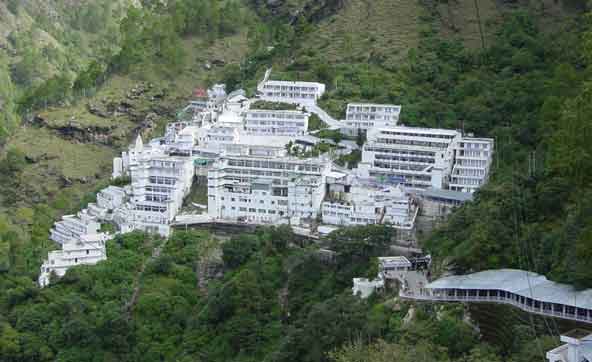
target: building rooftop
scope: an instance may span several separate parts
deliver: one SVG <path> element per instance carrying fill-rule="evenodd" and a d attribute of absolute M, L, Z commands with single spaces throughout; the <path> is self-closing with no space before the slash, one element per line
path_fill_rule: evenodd
<path fill-rule="evenodd" d="M 383 131 L 398 132 L 420 133 L 429 134 L 434 134 L 449 135 L 454 136 L 460 134 L 457 130 L 443 129 L 433 128 L 415 127 L 411 127 L 403 125 L 397 125 L 399 126 L 387 127 L 381 127 L 377 129 L 381 132 Z"/>
<path fill-rule="evenodd" d="M 489 270 L 467 275 L 445 277 L 428 284 L 426 287 L 432 289 L 462 289 L 466 290 L 473 289 L 501 290 L 513 293 L 522 296 L 544 302 L 559 304 L 581 308 L 592 309 L 592 289 L 578 291 L 571 286 L 550 281 L 544 276 L 532 272 L 514 269 L 501 269 L 497 270 Z"/>
<path fill-rule="evenodd" d="M 456 191 L 439 189 L 433 188 L 429 188 L 421 191 L 420 195 L 428 197 L 451 200 L 456 201 L 462 202 L 473 201 L 473 194 L 469 193 Z"/>
<path fill-rule="evenodd" d="M 294 114 L 298 114 L 306 115 L 310 114 L 301 110 L 283 110 L 263 109 L 251 109 L 246 112 L 248 113 L 277 113 Z"/>
<path fill-rule="evenodd" d="M 386 104 L 366 103 L 357 102 L 355 103 L 348 103 L 348 107 L 356 106 L 369 107 L 394 107 L 399 109 L 399 110 L 403 107 L 400 105 Z"/>
<path fill-rule="evenodd" d="M 316 82 L 295 81 L 290 81 L 272 80 L 268 80 L 267 79 L 266 84 L 275 85 L 286 85 L 307 86 L 324 86 L 324 84 Z"/>

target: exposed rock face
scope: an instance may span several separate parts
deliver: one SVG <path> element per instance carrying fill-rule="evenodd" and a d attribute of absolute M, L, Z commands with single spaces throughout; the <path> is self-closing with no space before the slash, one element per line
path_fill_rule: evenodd
<path fill-rule="evenodd" d="M 346 0 L 302 0 L 296 3 L 284 0 L 254 0 L 253 2 L 258 9 L 266 8 L 268 14 L 277 19 L 278 17 L 286 19 L 292 24 L 296 22 L 299 17 L 303 16 L 309 20 L 316 22 L 334 14 L 346 5 Z"/>
<path fill-rule="evenodd" d="M 97 143 L 111 146 L 121 142 L 127 142 L 127 136 L 131 134 L 142 134 L 147 136 L 158 124 L 163 119 L 173 119 L 180 104 L 168 102 L 168 90 L 164 88 L 158 88 L 149 83 L 138 83 L 119 98 L 104 99 L 95 99 L 86 103 L 86 109 L 90 115 L 107 120 L 106 122 L 90 122 L 81 115 L 72 116 L 69 120 L 53 120 L 39 113 L 28 122 L 36 127 L 43 127 L 54 131 L 63 138 L 82 143 Z M 130 123 L 121 121 L 126 119 L 136 126 L 129 129 Z M 122 124 L 127 128 L 122 132 Z"/>
<path fill-rule="evenodd" d="M 65 125 L 56 126 L 49 123 L 40 115 L 36 115 L 31 122 L 34 126 L 43 127 L 57 132 L 62 137 L 66 139 L 73 140 L 84 143 L 99 143 L 109 145 L 113 144 L 113 137 L 110 135 L 112 130 L 116 128 L 114 125 L 106 127 L 96 126 L 86 127 L 81 125 L 76 119 L 72 119 Z"/>

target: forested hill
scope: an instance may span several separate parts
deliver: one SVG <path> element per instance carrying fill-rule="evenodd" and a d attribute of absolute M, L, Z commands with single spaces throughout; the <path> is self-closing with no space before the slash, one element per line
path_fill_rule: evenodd
<path fill-rule="evenodd" d="M 406 304 L 387 292 L 364 300 L 351 296 L 351 277 L 376 275 L 374 257 L 386 254 L 392 230 L 380 227 L 358 227 L 335 232 L 322 241 L 340 254 L 333 264 L 323 261 L 314 248 L 291 248 L 301 242 L 285 228 L 258 229 L 255 233 L 222 238 L 204 231 L 175 233 L 156 258 L 150 255 L 164 240 L 135 232 L 108 242 L 108 260 L 97 265 L 72 268 L 65 277 L 42 290 L 35 285 L 39 264 L 52 245 L 47 238 L 53 220 L 93 200 L 95 190 L 107 181 L 112 156 L 127 144 L 132 133 L 162 132 L 162 126 L 190 96 L 193 88 L 223 81 L 231 88 L 244 87 L 250 93 L 266 68 L 273 65 L 275 78 L 323 81 L 329 87 L 321 105 L 336 116 L 342 116 L 348 101 L 388 102 L 403 105 L 402 122 L 409 125 L 459 128 L 496 139 L 494 170 L 490 183 L 433 235 L 420 241 L 439 264 L 462 271 L 502 267 L 529 269 L 577 286 L 592 287 L 592 272 L 586 264 L 592 254 L 592 110 L 591 93 L 592 29 L 585 1 L 407 0 L 292 0 L 56 1 L 0 1 L 1 28 L 8 42 L 0 50 L 1 153 L 0 160 L 0 361 L 336 361 L 431 361 L 541 361 L 545 351 L 558 343 L 555 329 L 506 309 L 492 319 L 504 338 L 485 340 L 466 320 L 470 317 L 462 307 Z M 126 114 L 114 116 L 112 110 L 124 102 L 132 107 Z"/>
<path fill-rule="evenodd" d="M 465 272 L 490 268 L 511 267 L 538 271 L 555 280 L 592 288 L 592 270 L 587 266 L 592 250 L 592 202 L 590 198 L 592 170 L 590 87 L 590 62 L 592 58 L 589 16 L 585 16 L 585 1 L 496 2 L 446 1 L 424 1 L 418 2 L 374 1 L 370 4 L 353 2 L 330 2 L 339 9 L 335 16 L 322 20 L 296 21 L 297 34 L 283 58 L 274 58 L 275 68 L 287 79 L 319 79 L 331 86 L 322 104 L 337 116 L 343 116 L 346 101 L 365 100 L 403 104 L 402 124 L 462 128 L 479 136 L 496 137 L 496 152 L 493 176 L 490 184 L 477 194 L 476 201 L 461 208 L 441 230 L 424 242 L 424 246 L 450 267 Z"/>

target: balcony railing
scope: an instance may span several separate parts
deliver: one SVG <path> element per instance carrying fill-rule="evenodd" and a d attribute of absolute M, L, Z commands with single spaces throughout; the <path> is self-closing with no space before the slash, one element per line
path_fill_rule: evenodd
<path fill-rule="evenodd" d="M 422 301 L 451 302 L 480 302 L 504 304 L 516 307 L 526 312 L 546 316 L 578 321 L 592 324 L 592 316 L 586 315 L 580 315 L 576 313 L 568 313 L 561 311 L 557 311 L 540 307 L 531 306 L 511 298 L 499 296 L 471 296 L 467 295 L 463 296 L 434 295 L 423 293 L 416 294 L 410 291 L 405 291 L 401 290 L 400 294 L 401 298 Z"/>

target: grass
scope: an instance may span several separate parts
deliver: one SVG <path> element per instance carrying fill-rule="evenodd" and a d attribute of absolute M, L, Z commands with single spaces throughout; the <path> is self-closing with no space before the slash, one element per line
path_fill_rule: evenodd
<path fill-rule="evenodd" d="M 317 49 L 328 62 L 335 63 L 343 62 L 344 58 L 353 58 L 357 60 L 366 60 L 379 56 L 386 56 L 394 60 L 402 58 L 407 51 L 418 43 L 419 37 L 419 18 L 422 9 L 417 0 L 354 0 L 349 2 L 338 14 L 323 21 L 305 43 L 307 47 Z"/>
<path fill-rule="evenodd" d="M 462 40 L 465 45 L 470 48 L 479 48 L 482 46 L 481 35 L 482 30 L 486 46 L 489 38 L 494 35 L 495 29 L 493 25 L 501 20 L 502 13 L 504 8 L 500 7 L 495 0 L 457 0 L 446 3 L 440 3 L 438 8 L 440 16 L 439 30 L 441 35 L 447 37 L 457 37 Z"/>
<path fill-rule="evenodd" d="M 213 59 L 224 59 L 227 64 L 240 61 L 247 49 L 245 32 L 241 34 L 217 41 L 209 45 L 197 38 L 186 39 L 187 63 L 185 69 L 172 77 L 167 77 L 148 66 L 144 70 L 124 76 L 112 76 L 96 94 L 66 107 L 48 109 L 39 113 L 51 128 L 23 126 L 9 139 L 6 149 L 15 147 L 21 150 L 32 159 L 40 159 L 35 163 L 26 164 L 20 188 L 26 202 L 33 204 L 37 201 L 51 203 L 63 193 L 80 200 L 86 193 L 93 191 L 110 177 L 113 158 L 133 140 L 133 131 L 146 114 L 153 111 L 155 107 L 170 109 L 176 111 L 190 100 L 194 89 L 220 77 L 223 67 L 214 67 L 208 72 L 202 64 Z M 80 129 L 96 127 L 108 129 L 108 136 L 116 136 L 117 142 L 110 146 L 94 143 L 83 143 L 75 139 L 64 138 L 54 129 L 68 125 L 73 120 Z M 112 102 L 121 102 L 124 99 L 134 105 L 134 112 L 136 119 L 127 115 L 103 118 L 89 113 L 87 107 L 88 103 L 103 105 Z M 151 83 L 155 86 L 146 97 L 130 100 L 125 97 L 130 90 L 139 83 Z M 159 116 L 154 132 L 161 131 L 160 125 L 173 120 L 166 116 Z M 0 205 L 1 210 L 13 215 L 15 209 L 24 205 Z M 150 100 L 151 95 L 166 90 L 166 98 L 156 101 Z"/>
<path fill-rule="evenodd" d="M 26 204 L 8 205 L 2 205 L 10 213 L 15 208 L 24 206 L 29 207 L 39 202 L 48 203 L 67 190 L 69 195 L 79 200 L 87 193 L 93 191 L 98 183 L 110 176 L 112 159 L 115 155 L 115 151 L 107 146 L 88 144 L 72 143 L 43 128 L 20 128 L 11 139 L 9 147 L 14 147 L 24 152 L 27 157 L 38 160 L 37 162 L 27 164 L 23 170 L 19 185 L 20 191 L 26 195 L 23 199 Z"/>

